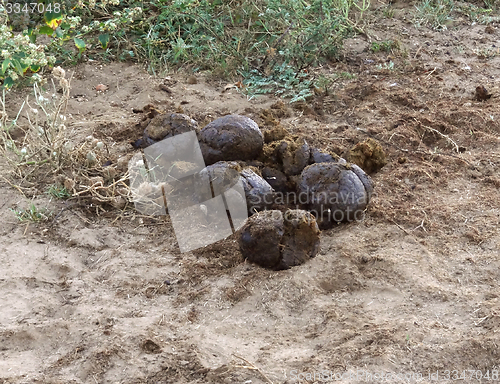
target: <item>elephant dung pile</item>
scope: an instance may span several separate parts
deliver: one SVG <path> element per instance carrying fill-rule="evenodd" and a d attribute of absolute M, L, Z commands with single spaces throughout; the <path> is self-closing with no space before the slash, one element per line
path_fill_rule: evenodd
<path fill-rule="evenodd" d="M 291 134 L 280 126 L 262 132 L 252 119 L 239 115 L 227 115 L 213 121 L 200 130 L 196 121 L 185 115 L 175 113 L 155 116 L 145 129 L 141 144 L 145 147 L 182 133 L 195 132 L 206 168 L 192 173 L 194 178 L 192 192 L 198 201 L 224 194 L 226 211 L 231 211 L 230 207 L 246 205 L 249 218 L 238 223 L 235 227 L 243 256 L 250 261 L 271 269 L 283 269 L 298 265 L 315 256 L 319 248 L 319 231 L 339 222 L 361 220 L 373 192 L 373 182 L 361 167 L 334 155 L 309 146 L 303 137 Z M 375 140 L 359 144 L 348 154 L 352 161 L 359 160 L 361 165 L 367 164 L 370 172 L 379 169 L 386 163 L 384 151 Z M 179 168 L 175 163 L 169 167 L 171 172 Z M 237 182 L 242 186 L 241 190 L 232 188 Z M 188 191 L 183 190 L 182 195 L 190 195 Z M 371 152 L 376 155 L 374 159 L 370 158 Z M 210 184 L 210 189 L 201 186 Z M 183 158 L 183 168 L 187 168 Z"/>

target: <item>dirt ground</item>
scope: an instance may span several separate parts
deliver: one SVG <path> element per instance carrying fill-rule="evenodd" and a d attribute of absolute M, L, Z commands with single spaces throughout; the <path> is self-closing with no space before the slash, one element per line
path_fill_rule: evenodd
<path fill-rule="evenodd" d="M 107 144 L 112 164 L 137 152 L 130 144 L 142 134 L 138 124 L 143 114 L 131 111 L 150 104 L 166 112 L 182 110 L 203 125 L 229 112 L 253 117 L 263 129 L 273 124 L 272 117 L 294 133 L 304 135 L 310 144 L 342 154 L 358 142 L 372 136 L 381 143 L 388 156 L 388 164 L 374 175 L 375 195 L 362 222 L 343 224 L 322 232 L 320 253 L 308 263 L 282 272 L 269 271 L 244 261 L 233 237 L 199 250 L 180 254 L 169 219 L 144 217 L 129 207 L 123 211 L 82 203 L 50 199 L 39 185 L 7 178 L 8 166 L 2 161 L 0 192 L 0 383 L 358 383 L 375 383 L 383 380 L 368 376 L 382 373 L 402 376 L 383 379 L 391 383 L 443 383 L 447 377 L 465 383 L 478 382 L 481 374 L 484 382 L 499 382 L 500 358 L 500 110 L 499 106 L 500 66 L 498 25 L 473 25 L 461 19 L 446 31 L 437 32 L 411 25 L 408 6 L 396 3 L 394 18 L 382 18 L 383 3 L 364 34 L 346 41 L 342 61 L 321 68 L 324 73 L 349 72 L 356 78 L 337 80 L 328 93 L 306 103 L 286 106 L 286 112 L 270 108 L 278 99 L 266 95 L 249 100 L 234 88 L 223 92 L 226 83 L 210 81 L 203 75 L 153 78 L 136 65 L 88 62 L 66 71 L 73 73 L 68 125 L 76 141 L 92 134 Z M 38 224 L 19 223 L 10 208 L 24 208 L 32 201 L 55 212 L 49 221 Z M 371 41 L 398 40 L 402 49 L 391 52 L 370 52 Z M 484 86 L 493 96 L 483 102 L 475 99 L 476 86 Z M 14 110 L 25 93 L 12 98 L 10 109 Z M 94 87 L 101 83 L 110 88 L 98 94 Z M 381 69 L 392 60 L 395 69 Z"/>

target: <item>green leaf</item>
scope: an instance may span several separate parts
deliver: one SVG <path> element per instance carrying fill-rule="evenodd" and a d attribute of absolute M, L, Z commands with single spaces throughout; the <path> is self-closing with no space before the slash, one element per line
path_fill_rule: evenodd
<path fill-rule="evenodd" d="M 31 65 L 30 68 L 31 71 L 35 73 L 39 71 L 41 68 L 41 66 L 35 65 Z"/>
<path fill-rule="evenodd" d="M 22 51 L 17 51 L 19 52 L 15 52 L 12 56 L 13 59 L 20 59 L 28 57 L 26 53 Z"/>
<path fill-rule="evenodd" d="M 21 75 L 24 73 L 23 70 L 21 63 L 19 60 L 13 59 L 12 62 L 12 64 L 16 70 L 17 73 Z"/>
<path fill-rule="evenodd" d="M 54 33 L 54 30 L 50 27 L 46 25 L 41 27 L 40 26 L 39 33 L 44 34 L 50 36 Z"/>
<path fill-rule="evenodd" d="M 61 28 L 57 28 L 55 31 L 56 36 L 59 38 L 63 38 L 64 34 L 64 32 Z"/>
<path fill-rule="evenodd" d="M 28 28 L 28 35 L 31 43 L 35 44 L 36 42 L 37 34 L 35 29 L 33 28 Z"/>
<path fill-rule="evenodd" d="M 99 39 L 100 42 L 103 49 L 107 49 L 110 37 L 109 34 L 101 34 L 98 39 Z"/>
<path fill-rule="evenodd" d="M 83 52 L 86 46 L 86 44 L 84 40 L 80 39 L 75 37 L 74 40 L 76 47 L 80 50 L 78 51 Z"/>
<path fill-rule="evenodd" d="M 23 75 L 25 73 L 27 73 L 25 72 L 29 69 L 29 65 L 24 64 L 26 63 L 20 62 L 21 67 Z"/>
<path fill-rule="evenodd" d="M 5 77 L 3 84 L 3 88 L 8 89 L 10 89 L 14 84 L 14 82 L 10 76 L 6 78 Z"/>
<path fill-rule="evenodd" d="M 2 62 L 2 74 L 4 74 L 11 63 L 11 59 L 8 58 L 6 59 Z"/>
<path fill-rule="evenodd" d="M 65 21 L 61 23 L 60 28 L 64 30 L 69 30 L 71 26 L 72 25 Z"/>
<path fill-rule="evenodd" d="M 45 21 L 48 26 L 54 30 L 61 24 L 63 16 L 59 11 L 59 13 L 49 12 L 45 12 L 44 17 Z"/>

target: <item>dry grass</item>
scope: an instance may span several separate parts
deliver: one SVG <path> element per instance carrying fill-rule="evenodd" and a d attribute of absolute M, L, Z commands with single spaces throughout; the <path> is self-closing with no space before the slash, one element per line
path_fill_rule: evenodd
<path fill-rule="evenodd" d="M 119 172 L 117 168 L 106 162 L 109 152 L 106 145 L 92 136 L 78 140 L 74 130 L 67 125 L 67 107 L 70 96 L 71 84 L 71 77 L 67 78 L 65 71 L 57 66 L 53 71 L 52 88 L 43 92 L 37 84 L 33 85 L 33 94 L 24 100 L 14 119 L 10 119 L 6 110 L 5 89 L 1 100 L 0 133 L 0 153 L 8 162 L 11 172 L 4 178 L 11 185 L 22 192 L 27 189 L 25 184 L 32 185 L 49 184 L 55 181 L 55 185 L 63 187 L 71 194 L 70 198 L 75 199 L 90 198 L 90 203 L 96 205 L 108 205 L 121 210 L 126 208 L 131 198 L 127 172 Z M 18 124 L 19 116 L 26 116 L 27 125 Z"/>

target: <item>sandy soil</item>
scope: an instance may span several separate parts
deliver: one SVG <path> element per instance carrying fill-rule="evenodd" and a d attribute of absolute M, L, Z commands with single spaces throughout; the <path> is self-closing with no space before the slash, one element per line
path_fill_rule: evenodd
<path fill-rule="evenodd" d="M 139 67 L 125 63 L 111 64 L 85 63 L 73 69 L 72 98 L 68 110 L 75 140 L 92 134 L 106 143 L 113 163 L 136 152 L 130 144 L 141 135 L 140 114 L 131 111 L 151 104 L 163 111 L 181 110 L 203 124 L 230 112 L 252 116 L 263 128 L 271 124 L 270 113 L 292 132 L 304 135 L 310 144 L 342 154 L 353 145 L 371 136 L 382 142 L 390 163 L 373 175 L 376 193 L 363 222 L 344 224 L 322 232 L 321 251 L 313 260 L 287 271 L 273 272 L 244 262 L 233 237 L 194 252 L 180 254 L 169 219 L 143 217 L 132 209 L 121 211 L 76 200 L 69 202 L 50 200 L 40 183 L 10 179 L 19 189 L 0 178 L 0 383 L 260 383 L 381 382 L 375 378 L 338 376 L 346 373 L 422 375 L 411 379 L 392 378 L 384 382 L 440 382 L 457 375 L 461 382 L 479 382 L 480 372 L 496 383 L 500 368 L 500 207 L 500 160 L 499 55 L 483 56 L 479 53 L 498 45 L 498 26 L 486 33 L 484 24 L 471 26 L 463 21 L 444 33 L 415 28 L 409 21 L 408 8 L 396 2 L 394 19 L 381 18 L 368 27 L 369 34 L 346 40 L 344 60 L 321 69 L 325 72 L 351 72 L 356 78 L 336 81 L 329 94 L 288 109 L 285 115 L 269 108 L 277 99 L 262 96 L 250 101 L 234 89 L 223 92 L 225 83 L 208 82 L 202 74 L 195 81 L 186 77 L 152 78 Z M 55 212 L 50 221 L 39 224 L 19 224 L 10 208 L 24 208 L 32 201 Z M 399 40 L 402 51 L 371 53 L 369 40 Z M 475 88 L 481 84 L 494 95 L 483 103 L 475 99 Z M 110 88 L 98 94 L 93 87 L 101 83 Z M 396 65 L 394 70 L 376 68 L 391 61 Z M 3 161 L 1 174 L 7 176 L 9 170 Z M 9 106 L 14 110 L 23 93 Z"/>

